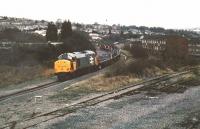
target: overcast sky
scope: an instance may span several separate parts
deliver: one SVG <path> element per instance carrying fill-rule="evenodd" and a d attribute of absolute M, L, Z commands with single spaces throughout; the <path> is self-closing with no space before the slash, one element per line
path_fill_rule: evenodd
<path fill-rule="evenodd" d="M 0 16 L 22 17 L 41 20 L 42 19 L 46 20 L 55 21 L 59 18 L 62 19 L 68 19 L 73 22 L 86 23 L 92 23 L 96 22 L 104 24 L 117 24 L 126 25 L 149 26 L 158 26 L 168 28 L 187 28 L 200 27 L 200 0 L 0 0 L 1 7 L 0 8 Z"/>

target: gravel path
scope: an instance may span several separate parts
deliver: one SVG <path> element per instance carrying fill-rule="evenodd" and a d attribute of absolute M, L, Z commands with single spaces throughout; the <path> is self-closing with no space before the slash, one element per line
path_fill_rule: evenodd
<path fill-rule="evenodd" d="M 79 111 L 64 118 L 60 118 L 59 120 L 55 121 L 51 121 L 42 125 L 39 127 L 34 127 L 39 129 L 44 128 L 57 129 L 118 129 L 200 129 L 200 85 L 199 87 L 191 88 L 187 90 L 181 94 L 168 94 L 162 93 L 156 96 L 147 96 L 146 92 L 135 95 L 127 96 L 117 100 L 113 100 L 105 102 L 95 106 L 80 110 Z"/>
<path fill-rule="evenodd" d="M 0 125 L 2 125 L 5 123 L 12 121 L 14 121 L 31 117 L 32 116 L 34 116 L 38 114 L 50 111 L 60 108 L 66 105 L 66 104 L 70 104 L 72 102 L 70 100 L 66 102 L 57 102 L 59 101 L 54 102 L 50 100 L 49 101 L 49 97 L 61 91 L 68 86 L 69 86 L 74 83 L 88 78 L 94 76 L 103 72 L 105 72 L 105 69 L 102 70 L 94 73 L 92 73 L 88 74 L 69 81 L 63 82 L 55 86 L 50 87 L 33 92 L 22 95 L 16 96 L 12 98 L 4 100 L 5 101 L 0 101 Z M 32 86 L 31 83 L 30 86 Z"/>

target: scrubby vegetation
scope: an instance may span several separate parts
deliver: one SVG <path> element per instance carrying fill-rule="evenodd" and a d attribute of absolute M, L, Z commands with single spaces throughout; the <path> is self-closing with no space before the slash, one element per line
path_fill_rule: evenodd
<path fill-rule="evenodd" d="M 199 65 L 199 61 L 189 56 L 188 53 L 187 43 L 188 43 L 187 39 L 183 38 L 179 36 L 168 36 L 167 41 L 166 49 L 153 54 L 149 52 L 149 50 L 144 48 L 136 43 L 135 45 L 126 45 L 123 49 L 127 51 L 131 55 L 126 55 L 126 52 L 125 54 L 127 58 L 125 62 L 123 61 L 118 62 L 118 66 L 116 68 L 114 67 L 105 75 L 109 77 L 111 76 L 115 76 L 124 74 L 133 74 L 139 76 L 152 76 L 156 74 L 156 72 L 165 70 L 169 70 L 175 71 L 182 67 L 189 66 Z"/>
<path fill-rule="evenodd" d="M 130 52 L 131 53 L 131 57 L 132 56 L 135 58 L 148 58 L 148 54 L 147 49 L 146 51 L 143 47 L 136 45 L 132 45 L 131 47 L 127 45 L 123 48 L 126 50 Z"/>
<path fill-rule="evenodd" d="M 44 37 L 41 35 L 33 33 L 25 32 L 18 30 L 20 29 L 14 28 L 5 28 L 4 30 L 0 31 L 0 41 L 18 42 L 21 43 L 30 43 L 30 42 L 32 43 L 39 42 L 41 43 L 46 42 L 45 37 Z"/>
<path fill-rule="evenodd" d="M 159 75 L 168 71 L 168 70 L 165 66 L 165 64 L 161 63 L 160 60 L 154 59 L 150 59 L 146 58 L 146 59 L 131 60 L 127 59 L 127 61 L 119 61 L 115 67 L 110 68 L 109 72 L 106 73 L 105 76 L 108 77 L 131 74 L 135 76 L 140 78 L 143 77 L 148 77 L 152 76 Z"/>
<path fill-rule="evenodd" d="M 5 86 L 9 84 L 14 84 L 33 79 L 35 78 L 49 76 L 53 74 L 52 67 L 53 69 L 53 63 L 61 53 L 68 52 L 79 51 L 89 49 L 94 49 L 94 47 L 90 41 L 89 40 L 88 36 L 83 32 L 76 32 L 72 31 L 71 34 L 66 37 L 62 39 L 63 44 L 54 46 L 55 45 L 48 44 L 46 38 L 40 35 L 23 32 L 17 29 L 13 28 L 9 28 L 4 30 L 0 32 L 0 41 L 12 43 L 10 45 L 11 48 L 6 50 L 1 49 L 0 54 L 1 59 L 0 62 L 0 70 L 4 70 L 0 72 L 0 86 Z M 50 71 L 47 76 L 46 73 L 45 73 L 47 69 Z M 57 39 L 53 39 L 52 41 L 57 41 Z M 25 43 L 34 43 L 32 44 L 23 44 Z M 55 25 L 54 28 L 52 29 L 55 29 Z M 36 43 L 41 43 L 39 44 Z"/>
<path fill-rule="evenodd" d="M 15 66 L 1 65 L 0 70 L 0 87 L 3 88 L 9 85 L 12 85 L 24 82 L 25 81 L 27 81 L 38 78 L 45 78 L 51 76 L 53 73 L 52 69 L 50 69 L 44 66 L 39 65 L 31 66 L 23 65 L 19 66 Z"/>
<path fill-rule="evenodd" d="M 94 93 L 99 93 L 113 91 L 117 89 L 125 86 L 131 83 L 135 83 L 140 81 L 142 81 L 137 78 L 133 77 L 132 75 L 120 76 L 112 77 L 108 78 L 106 77 L 102 74 L 100 74 L 92 77 L 86 80 L 83 80 L 66 87 L 64 90 L 50 97 L 51 99 L 68 100 L 66 101 L 70 100 L 70 101 L 78 99 L 86 95 L 88 95 Z"/>
<path fill-rule="evenodd" d="M 180 61 L 180 63 L 183 63 L 188 60 L 188 45 L 189 41 L 186 38 L 178 36 L 168 36 L 167 39 L 166 45 L 166 49 L 162 53 L 163 57 L 162 58 L 166 61 Z"/>
<path fill-rule="evenodd" d="M 89 39 L 88 35 L 84 32 L 80 32 L 76 31 L 74 32 L 73 32 L 71 36 L 69 38 L 65 39 L 63 44 L 59 47 L 60 51 L 60 53 L 65 52 L 69 52 L 80 51 L 89 49 L 93 50 L 95 49 L 91 42 L 87 39 Z"/>

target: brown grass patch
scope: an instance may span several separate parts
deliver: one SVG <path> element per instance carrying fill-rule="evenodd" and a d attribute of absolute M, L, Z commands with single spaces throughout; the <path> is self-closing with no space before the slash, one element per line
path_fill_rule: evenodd
<path fill-rule="evenodd" d="M 117 89 L 117 88 L 122 87 L 131 83 L 134 83 L 140 81 L 140 79 L 133 77 L 135 76 L 130 75 L 122 76 L 118 76 L 110 77 L 108 78 L 101 74 L 102 75 L 98 75 L 86 80 L 81 81 L 72 85 L 71 85 L 74 89 L 74 87 L 78 88 L 82 88 L 87 89 L 91 91 L 100 92 L 105 92 Z M 66 90 L 68 89 L 67 87 Z"/>
<path fill-rule="evenodd" d="M 18 84 L 27 81 L 32 80 L 38 78 L 44 77 L 48 77 L 52 75 L 52 70 L 44 67 L 40 65 L 34 66 L 5 66 L 1 65 L 0 68 L 0 87 L 5 87 L 9 85 Z"/>
<path fill-rule="evenodd" d="M 69 101 L 80 99 L 82 97 L 92 93 L 97 93 L 113 91 L 121 87 L 123 87 L 131 83 L 135 83 L 141 80 L 131 75 L 123 76 L 105 77 L 105 75 L 101 74 L 90 78 L 89 79 L 78 82 L 64 88 L 64 90 L 50 97 L 51 99 L 55 99 Z"/>
<path fill-rule="evenodd" d="M 54 75 L 54 69 L 46 68 L 44 68 L 43 73 L 43 74 L 45 77 L 49 77 L 53 75 Z"/>

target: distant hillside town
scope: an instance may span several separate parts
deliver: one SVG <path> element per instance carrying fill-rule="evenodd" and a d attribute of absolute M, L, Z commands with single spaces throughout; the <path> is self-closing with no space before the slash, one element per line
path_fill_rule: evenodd
<path fill-rule="evenodd" d="M 115 25 L 117 24 L 109 25 L 104 25 L 96 23 L 92 24 L 88 24 L 72 23 L 72 30 L 86 32 L 89 36 L 90 37 L 90 41 L 98 43 L 106 42 L 117 43 L 121 42 L 126 43 L 126 42 L 131 43 L 140 42 L 144 48 L 148 49 L 163 50 L 163 45 L 165 45 L 166 41 L 166 36 L 171 35 L 178 35 L 186 38 L 190 41 L 188 45 L 190 54 L 196 55 L 200 55 L 200 28 L 192 28 L 185 30 L 180 30 L 166 29 L 159 27 L 147 27 L 143 26 L 137 27 L 138 26 L 133 26 Z M 4 16 L 0 16 L 0 31 L 2 31 L 8 28 L 16 28 L 21 31 L 26 33 L 37 34 L 39 34 L 34 36 L 37 38 L 42 38 L 38 36 L 40 35 L 45 38 L 48 25 L 49 21 L 43 20 L 34 20 L 23 18 L 17 18 Z M 9 48 L 12 41 L 8 41 L 0 37 L 0 45 L 1 49 Z M 60 33 L 63 20 L 59 19 L 54 23 L 57 27 L 58 31 L 58 33 Z M 152 47 L 152 43 L 153 45 L 155 47 Z M 38 40 L 34 41 L 37 42 Z"/>

